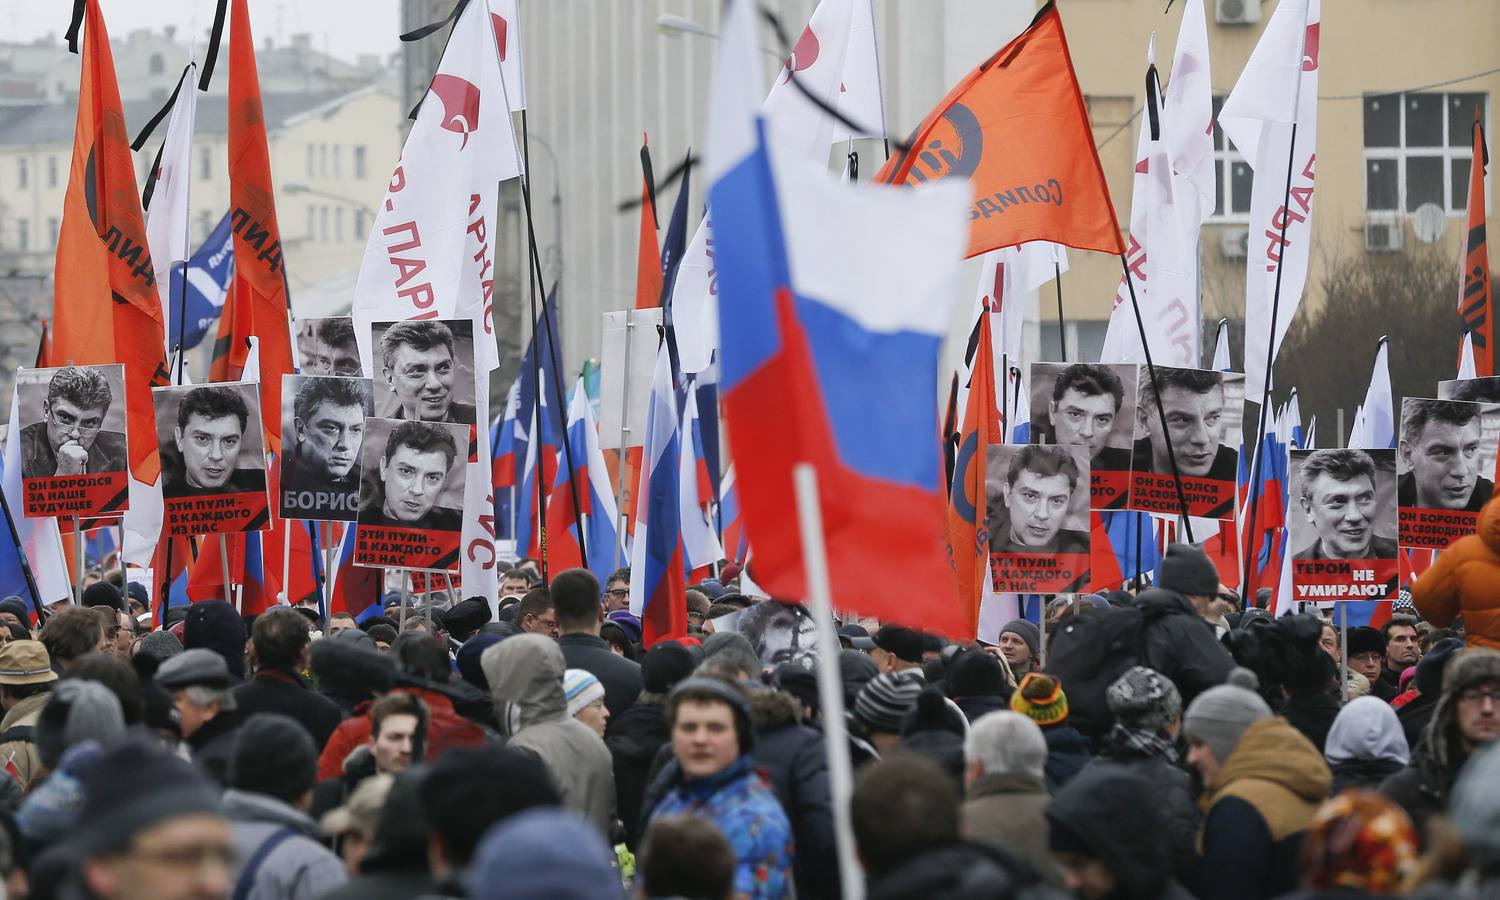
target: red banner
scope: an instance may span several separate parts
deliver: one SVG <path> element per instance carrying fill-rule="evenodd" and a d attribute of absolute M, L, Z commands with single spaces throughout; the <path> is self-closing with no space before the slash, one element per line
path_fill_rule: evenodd
<path fill-rule="evenodd" d="M 458 571 L 461 532 L 368 525 L 361 523 L 358 528 L 354 559 L 355 565 L 362 566 L 450 571 Z"/>

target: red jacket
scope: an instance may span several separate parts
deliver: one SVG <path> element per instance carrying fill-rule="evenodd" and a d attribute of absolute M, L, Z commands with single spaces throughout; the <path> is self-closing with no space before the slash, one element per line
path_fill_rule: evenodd
<path fill-rule="evenodd" d="M 449 698 L 439 692 L 412 687 L 397 687 L 396 691 L 412 695 L 422 700 L 428 708 L 429 718 L 426 740 L 426 759 L 434 759 L 453 747 L 481 745 L 487 737 L 482 727 L 456 713 Z M 372 733 L 372 722 L 369 710 L 372 703 L 366 702 L 357 707 L 355 716 L 340 723 L 325 745 L 318 761 L 318 780 L 341 776 L 344 760 L 357 748 L 370 742 Z"/>

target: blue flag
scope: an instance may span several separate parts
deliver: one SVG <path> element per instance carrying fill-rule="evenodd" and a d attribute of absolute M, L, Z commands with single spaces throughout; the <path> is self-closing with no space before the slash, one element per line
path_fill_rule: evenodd
<path fill-rule="evenodd" d="M 200 343 L 222 311 L 228 288 L 234 274 L 233 237 L 230 218 L 227 213 L 189 260 L 174 264 L 170 276 L 169 344 L 176 347 L 181 334 L 183 349 L 191 349 Z"/>

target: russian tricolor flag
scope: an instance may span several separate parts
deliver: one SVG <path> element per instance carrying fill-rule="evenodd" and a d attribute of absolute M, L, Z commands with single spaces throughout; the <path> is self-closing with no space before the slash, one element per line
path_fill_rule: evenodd
<path fill-rule="evenodd" d="M 966 246 L 969 185 L 956 179 L 913 190 L 839 184 L 812 162 L 790 158 L 770 145 L 759 102 L 762 61 L 755 37 L 755 4 L 736 0 L 726 7 L 711 115 L 708 167 L 722 336 L 721 385 L 746 526 L 755 555 L 756 580 L 774 597 L 797 601 L 807 596 L 792 478 L 794 465 L 809 462 L 817 472 L 835 606 L 959 635 L 968 617 L 950 590 L 931 590 L 916 598 L 906 586 L 951 584 L 944 543 L 945 499 L 938 433 L 937 355 L 957 288 L 957 270 Z"/>
<path fill-rule="evenodd" d="M 658 352 L 645 428 L 640 478 L 636 498 L 635 535 L 631 558 L 630 611 L 643 621 L 643 644 L 648 648 L 658 642 L 686 636 L 685 563 L 681 527 L 681 438 L 678 413 L 668 348 L 664 341 Z"/>
<path fill-rule="evenodd" d="M 340 612 L 347 612 L 355 616 L 357 621 L 362 622 L 369 618 L 380 615 L 382 611 L 381 578 L 382 569 L 355 566 L 353 562 L 354 551 L 357 541 L 357 525 L 351 522 L 344 530 L 335 570 L 330 574 L 333 580 L 331 591 L 332 600 L 328 610 L 328 616 Z"/>
<path fill-rule="evenodd" d="M 549 540 L 549 569 L 555 571 L 582 566 L 588 568 L 602 583 L 614 569 L 618 539 L 616 507 L 607 469 L 598 440 L 597 427 L 581 375 L 570 394 L 567 430 L 568 449 L 574 465 L 573 478 L 569 477 L 567 452 L 558 452 L 557 476 L 548 505 Z M 580 486 L 578 513 L 584 517 L 584 548 L 580 549 L 572 492 L 574 482 Z M 587 550 L 587 560 L 583 560 L 583 549 Z"/>

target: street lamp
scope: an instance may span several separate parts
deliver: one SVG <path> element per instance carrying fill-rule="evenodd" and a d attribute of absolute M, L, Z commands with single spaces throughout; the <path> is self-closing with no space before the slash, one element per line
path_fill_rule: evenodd
<path fill-rule="evenodd" d="M 685 34 L 704 37 L 715 40 L 720 39 L 720 35 L 695 20 L 686 17 L 673 14 L 664 14 L 657 19 L 657 29 L 660 34 L 669 38 L 675 38 Z M 775 50 L 764 47 L 757 47 L 760 51 L 780 61 L 784 60 L 784 54 Z"/>
<path fill-rule="evenodd" d="M 551 275 L 554 281 L 561 276 L 563 266 L 562 259 L 562 204 L 560 190 L 561 169 L 557 154 L 548 142 L 533 130 L 528 136 L 530 141 L 541 147 L 548 155 L 554 168 L 554 188 L 551 200 L 553 208 L 553 246 L 551 255 L 555 270 Z M 528 169 L 528 178 L 532 175 Z"/>
<path fill-rule="evenodd" d="M 372 219 L 376 214 L 374 208 L 363 201 L 325 191 L 300 183 L 287 183 L 282 185 L 283 192 L 290 195 L 307 194 L 332 200 L 361 210 L 371 215 Z"/>

